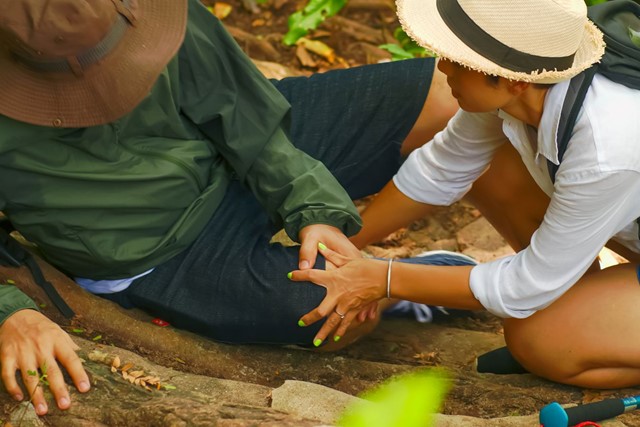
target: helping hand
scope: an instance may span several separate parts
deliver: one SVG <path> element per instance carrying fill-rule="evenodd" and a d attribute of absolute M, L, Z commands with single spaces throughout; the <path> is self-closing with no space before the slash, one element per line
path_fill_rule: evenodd
<path fill-rule="evenodd" d="M 353 258 L 361 258 L 362 256 L 360 252 L 338 228 L 324 224 L 313 224 L 302 228 L 299 234 L 301 245 L 299 259 L 299 269 L 304 270 L 312 268 L 315 264 L 318 250 L 318 244 L 322 242 L 333 249 L 340 254 Z"/>
<path fill-rule="evenodd" d="M 38 374 L 33 375 L 39 368 L 46 366 L 47 381 L 57 403 L 58 408 L 63 410 L 70 407 L 70 397 L 58 361 L 67 371 L 80 392 L 87 392 L 90 388 L 89 379 L 76 352 L 78 347 L 69 336 L 59 326 L 43 315 L 35 310 L 25 309 L 12 314 L 0 327 L 0 362 L 2 370 L 2 379 L 9 394 L 15 399 L 20 401 L 24 398 L 24 394 L 16 380 L 16 371 L 20 370 L 27 391 L 32 397 L 32 402 L 38 415 L 45 415 L 48 410 L 47 403 L 44 397 Z"/>
<path fill-rule="evenodd" d="M 294 281 L 310 281 L 327 289 L 327 294 L 318 307 L 305 315 L 300 319 L 304 325 L 310 325 L 326 317 L 326 321 L 314 339 L 314 343 L 317 347 L 335 328 L 334 340 L 340 339 L 345 333 L 358 314 L 362 312 L 369 312 L 371 305 L 386 295 L 386 275 L 387 263 L 383 261 L 360 258 L 349 258 L 329 249 L 323 244 L 318 245 L 322 255 L 338 268 L 332 270 L 302 269 L 291 273 L 290 278 Z"/>

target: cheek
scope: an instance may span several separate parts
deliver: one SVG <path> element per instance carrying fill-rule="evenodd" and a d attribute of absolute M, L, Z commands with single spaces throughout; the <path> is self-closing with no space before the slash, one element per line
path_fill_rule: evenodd
<path fill-rule="evenodd" d="M 499 108 L 499 104 L 492 95 L 492 94 L 487 91 L 481 90 L 476 86 L 474 87 L 469 87 L 462 91 L 457 99 L 460 106 L 463 110 L 470 112 L 488 112 Z"/>

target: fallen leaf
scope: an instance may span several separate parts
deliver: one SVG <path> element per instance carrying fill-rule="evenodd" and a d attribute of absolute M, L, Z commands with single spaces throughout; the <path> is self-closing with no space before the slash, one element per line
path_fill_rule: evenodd
<path fill-rule="evenodd" d="M 140 370 L 136 370 L 138 371 L 131 371 L 130 370 L 129 375 L 136 379 L 143 376 L 144 375 L 144 371 Z"/>
<path fill-rule="evenodd" d="M 219 19 L 222 20 L 228 16 L 232 12 L 233 8 L 230 4 L 222 2 L 217 2 L 212 6 L 208 6 L 207 9 L 214 15 Z"/>
<path fill-rule="evenodd" d="M 301 45 L 308 50 L 324 58 L 331 63 L 334 63 L 336 59 L 335 51 L 330 47 L 324 43 L 320 41 L 316 40 L 311 40 L 305 37 L 301 37 L 296 43 L 297 45 Z"/>
<path fill-rule="evenodd" d="M 300 63 L 304 67 L 315 68 L 317 67 L 317 63 L 311 56 L 307 50 L 303 45 L 298 45 L 296 49 L 296 56 Z"/>

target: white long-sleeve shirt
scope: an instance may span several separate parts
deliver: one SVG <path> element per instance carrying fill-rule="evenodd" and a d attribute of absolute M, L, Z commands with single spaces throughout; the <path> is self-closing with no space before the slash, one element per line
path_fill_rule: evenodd
<path fill-rule="evenodd" d="M 552 199 L 542 223 L 532 237 L 530 246 L 516 254 L 473 267 L 470 278 L 471 291 L 484 307 L 498 316 L 524 318 L 549 305 L 576 283 L 589 267 L 601 249 L 611 237 L 635 252 L 640 253 L 636 218 L 640 216 L 640 91 L 629 89 L 596 74 L 575 126 L 572 137 L 557 174 L 554 187 L 548 174 L 547 159 L 558 164 L 556 137 L 561 110 L 569 82 L 562 82 L 550 88 L 545 99 L 542 118 L 537 131 L 504 112 L 484 113 L 458 112 L 443 131 L 436 135 L 434 139 L 411 155 L 394 178 L 394 182 L 400 191 L 415 201 L 436 205 L 448 205 L 462 198 L 489 165 L 496 150 L 504 143 L 511 143 L 519 153 L 530 174 L 538 185 Z"/>

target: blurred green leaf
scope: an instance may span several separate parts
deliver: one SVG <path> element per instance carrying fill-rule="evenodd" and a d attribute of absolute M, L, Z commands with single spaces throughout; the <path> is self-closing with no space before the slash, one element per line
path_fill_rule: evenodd
<path fill-rule="evenodd" d="M 591 6 L 607 2 L 609 0 L 585 0 L 587 6 Z"/>
<path fill-rule="evenodd" d="M 420 46 L 407 35 L 401 27 L 397 27 L 394 32 L 394 38 L 397 40 L 399 44 L 386 44 L 378 46 L 382 49 L 389 51 L 392 55 L 392 59 L 393 61 L 409 59 L 416 57 L 434 56 L 431 52 Z"/>
<path fill-rule="evenodd" d="M 631 39 L 632 43 L 633 43 L 638 47 L 640 48 L 640 31 L 636 31 L 631 28 L 628 28 L 629 35 Z"/>
<path fill-rule="evenodd" d="M 365 400 L 349 407 L 337 424 L 342 427 L 425 427 L 433 424 L 433 417 L 440 409 L 444 398 L 450 387 L 450 381 L 443 371 L 436 370 L 427 370 L 398 376 L 361 396 Z"/>
<path fill-rule="evenodd" d="M 379 46 L 382 49 L 386 50 L 392 54 L 392 60 L 394 61 L 414 58 L 413 54 L 404 50 L 403 48 L 395 44 L 384 44 Z"/>
<path fill-rule="evenodd" d="M 283 39 L 284 44 L 291 46 L 300 38 L 308 34 L 309 30 L 315 29 L 327 18 L 335 15 L 343 8 L 348 0 L 310 0 L 305 8 L 291 15 L 288 20 L 289 30 Z"/>

